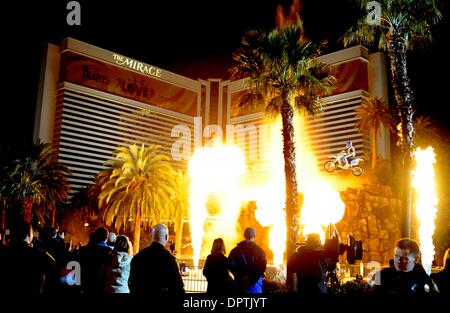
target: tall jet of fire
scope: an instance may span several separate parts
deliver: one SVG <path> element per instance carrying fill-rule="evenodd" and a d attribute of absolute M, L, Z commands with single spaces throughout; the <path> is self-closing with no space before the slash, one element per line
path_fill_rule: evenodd
<path fill-rule="evenodd" d="M 266 124 L 269 131 L 269 142 L 265 144 L 269 147 L 266 152 L 265 159 L 267 163 L 267 173 L 266 180 L 261 186 L 252 186 L 255 191 L 253 198 L 256 199 L 257 209 L 255 212 L 255 217 L 260 224 L 265 227 L 270 227 L 269 234 L 269 247 L 273 254 L 273 264 L 280 265 L 284 263 L 284 254 L 286 238 L 286 219 L 284 207 L 285 207 L 285 189 L 284 166 L 284 160 L 282 154 L 282 142 L 280 133 L 281 125 L 281 118 L 276 121 Z"/>
<path fill-rule="evenodd" d="M 315 156 L 312 152 L 304 116 L 296 113 L 294 117 L 295 132 L 296 162 L 299 187 L 299 191 L 303 193 L 304 197 L 303 207 L 301 209 L 301 225 L 303 229 L 303 235 L 313 232 L 319 233 L 324 241 L 325 235 L 325 228 L 331 223 L 336 223 L 342 219 L 345 209 L 345 205 L 341 199 L 339 193 L 321 176 Z M 253 192 L 252 196 L 257 202 L 256 218 L 262 226 L 270 227 L 269 238 L 269 246 L 274 255 L 273 264 L 282 264 L 285 250 L 286 234 L 285 195 L 285 185 L 284 160 L 282 152 L 281 119 L 267 123 L 269 131 L 269 143 L 265 158 L 267 162 L 268 180 L 260 186 L 252 188 Z"/>
<path fill-rule="evenodd" d="M 208 244 L 211 245 L 215 237 L 222 237 L 228 246 L 233 242 L 235 234 L 235 227 L 240 209 L 241 202 L 240 189 L 240 179 L 245 171 L 245 161 L 243 153 L 238 147 L 228 146 L 218 144 L 212 147 L 207 147 L 199 148 L 195 150 L 192 157 L 189 161 L 188 168 L 191 179 L 190 194 L 189 200 L 190 204 L 190 220 L 191 242 L 193 250 L 193 257 L 194 265 L 197 266 L 201 256 L 202 244 L 205 238 Z M 209 196 L 215 197 L 220 205 L 220 212 L 216 217 L 214 226 L 207 235 L 204 231 L 205 223 L 208 219 L 207 202 Z"/>
<path fill-rule="evenodd" d="M 295 113 L 295 120 L 296 156 L 297 180 L 299 184 L 299 190 L 303 195 L 303 203 L 300 210 L 300 224 L 303 237 L 311 233 L 319 233 L 323 241 L 325 237 L 325 228 L 331 224 L 335 224 L 343 218 L 345 210 L 345 205 L 341 198 L 339 193 L 330 182 L 328 176 L 323 176 L 319 170 L 321 166 L 317 164 L 316 157 L 312 150 L 312 145 L 310 141 L 310 136 L 306 126 L 306 118 L 301 114 Z"/>
<path fill-rule="evenodd" d="M 437 211 L 438 198 L 436 194 L 436 188 L 434 164 L 436 163 L 435 154 L 432 147 L 428 147 L 424 150 L 417 148 L 414 153 L 416 162 L 416 167 L 413 173 L 413 177 L 412 184 L 415 189 L 416 193 L 415 201 L 416 215 L 419 221 L 419 242 L 421 247 L 422 257 L 422 262 L 427 274 L 431 274 L 431 267 L 435 252 L 435 250 L 432 239 L 435 228 L 435 218 Z"/>
<path fill-rule="evenodd" d="M 343 218 L 345 211 L 345 205 L 340 196 L 339 192 L 333 189 L 330 184 L 323 180 L 317 180 L 309 184 L 304 191 L 304 199 L 301 211 L 301 222 L 303 225 L 303 235 L 305 236 L 311 233 L 318 233 L 320 236 L 323 243 L 325 240 L 325 229 L 328 225 L 337 223 Z"/>

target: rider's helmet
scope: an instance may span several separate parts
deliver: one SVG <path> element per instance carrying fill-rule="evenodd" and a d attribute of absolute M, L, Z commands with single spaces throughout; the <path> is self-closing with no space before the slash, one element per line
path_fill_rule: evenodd
<path fill-rule="evenodd" d="M 352 141 L 347 141 L 346 143 L 346 147 L 351 147 L 352 145 Z"/>

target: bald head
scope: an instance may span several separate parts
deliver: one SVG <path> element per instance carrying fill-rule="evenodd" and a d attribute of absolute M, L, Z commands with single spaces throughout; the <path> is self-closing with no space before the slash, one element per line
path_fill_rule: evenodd
<path fill-rule="evenodd" d="M 169 234 L 167 226 L 163 224 L 158 224 L 154 226 L 153 225 L 151 233 L 152 235 L 152 240 L 153 242 L 157 242 L 164 246 L 167 244 L 168 238 L 168 234 Z"/>

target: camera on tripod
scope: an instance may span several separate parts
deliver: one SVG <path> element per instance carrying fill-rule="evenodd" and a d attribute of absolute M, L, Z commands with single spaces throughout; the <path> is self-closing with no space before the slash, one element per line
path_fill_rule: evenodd
<path fill-rule="evenodd" d="M 345 244 L 339 242 L 339 236 L 334 235 L 330 238 L 325 240 L 324 249 L 327 255 L 336 263 L 339 261 L 339 255 L 346 253 L 346 259 L 349 264 L 355 264 L 355 260 L 362 260 L 363 257 L 362 242 L 361 240 L 355 240 L 353 236 L 349 235 L 347 239 L 347 243 Z"/>

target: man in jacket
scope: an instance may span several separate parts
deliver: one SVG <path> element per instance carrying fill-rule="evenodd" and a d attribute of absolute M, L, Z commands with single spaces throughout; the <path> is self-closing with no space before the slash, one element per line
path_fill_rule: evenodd
<path fill-rule="evenodd" d="M 394 266 L 386 268 L 376 273 L 374 277 L 376 285 L 376 291 L 381 294 L 400 295 L 418 295 L 433 294 L 437 292 L 432 281 L 425 271 L 420 263 L 420 249 L 417 242 L 409 238 L 402 238 L 396 242 L 396 245 L 394 257 Z"/>
<path fill-rule="evenodd" d="M 44 292 L 49 281 L 48 278 L 54 274 L 56 270 L 56 262 L 49 254 L 42 250 L 32 246 L 33 236 L 33 230 L 31 224 L 21 220 L 14 224 L 11 233 L 9 246 L 4 248 L 0 255 L 0 294 L 11 294 L 22 295 L 26 298 L 31 295 L 36 295 Z"/>
<path fill-rule="evenodd" d="M 300 247 L 292 254 L 287 263 L 288 285 L 292 291 L 304 296 L 324 294 L 328 293 L 326 282 L 327 272 L 334 270 L 336 264 L 333 259 L 324 249 L 319 234 L 315 233 L 311 233 L 307 237 L 306 245 Z"/>
<path fill-rule="evenodd" d="M 267 262 L 265 253 L 255 242 L 255 230 L 250 227 L 245 229 L 244 234 L 245 240 L 241 241 L 236 247 L 232 249 L 229 255 L 230 270 L 233 274 L 235 279 L 235 287 L 237 293 L 262 293 L 262 288 L 263 276 L 266 269 Z"/>
<path fill-rule="evenodd" d="M 162 224 L 156 224 L 152 229 L 152 244 L 135 255 L 131 261 L 131 265 L 129 281 L 130 293 L 151 295 L 158 294 L 180 294 L 184 293 L 183 282 L 175 258 L 165 247 L 168 241 L 168 229 L 166 225 Z"/>

